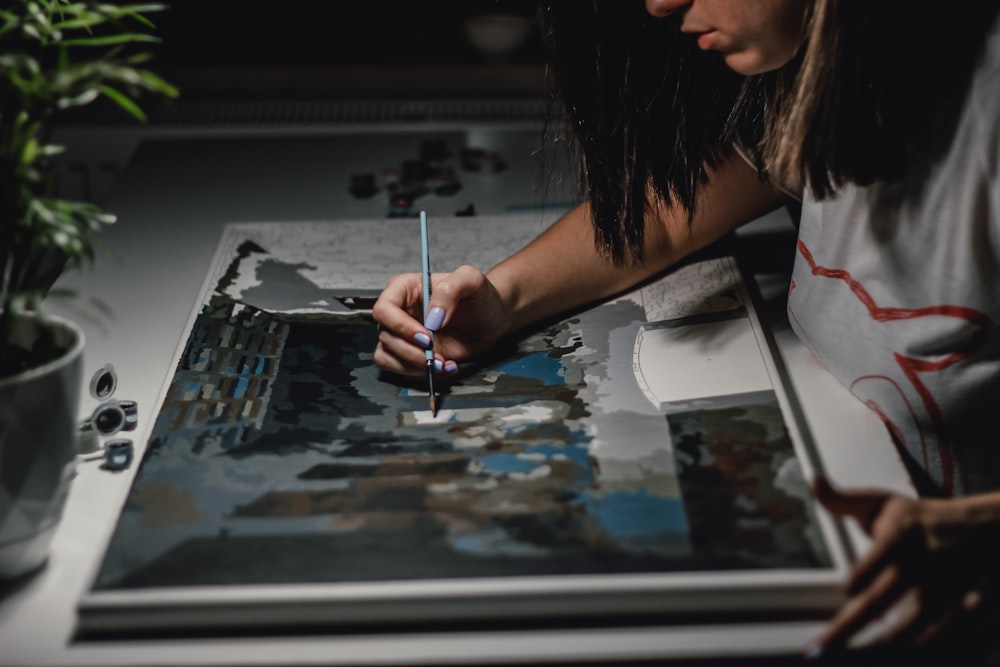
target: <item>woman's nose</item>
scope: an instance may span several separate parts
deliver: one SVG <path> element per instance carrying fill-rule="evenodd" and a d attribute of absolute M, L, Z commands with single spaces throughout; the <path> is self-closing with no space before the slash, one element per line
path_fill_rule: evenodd
<path fill-rule="evenodd" d="M 682 7 L 691 3 L 694 0 L 645 0 L 646 8 L 648 12 L 651 16 L 660 18 L 665 17 Z"/>

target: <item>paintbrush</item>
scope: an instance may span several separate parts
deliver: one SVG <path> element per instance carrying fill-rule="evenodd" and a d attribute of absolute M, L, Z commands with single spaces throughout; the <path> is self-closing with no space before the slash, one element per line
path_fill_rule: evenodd
<path fill-rule="evenodd" d="M 422 257 L 423 297 L 423 312 L 425 322 L 428 312 L 431 286 L 427 218 L 425 211 L 420 211 Z M 434 362 L 434 332 L 430 332 L 430 343 L 425 352 L 430 407 L 433 417 L 437 414 L 436 398 L 433 384 Z"/>

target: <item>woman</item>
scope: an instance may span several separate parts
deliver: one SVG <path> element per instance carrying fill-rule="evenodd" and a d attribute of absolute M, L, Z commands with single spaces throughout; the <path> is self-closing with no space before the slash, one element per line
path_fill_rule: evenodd
<path fill-rule="evenodd" d="M 551 315 L 611 297 L 797 196 L 802 210 L 788 309 L 791 325 L 834 375 L 883 418 L 921 493 L 918 500 L 876 491 L 845 493 L 818 479 L 814 491 L 829 510 L 856 518 L 872 537 L 872 549 L 853 568 L 846 602 L 807 653 L 813 657 L 845 647 L 866 625 L 905 597 L 910 601 L 881 642 L 887 648 L 945 645 L 945 638 L 968 627 L 999 590 L 995 564 L 1000 562 L 1000 444 L 989 419 L 1000 394 L 1000 43 L 997 3 L 969 0 L 944 6 L 922 0 L 651 0 L 559 1 L 548 2 L 543 10 L 560 100 L 581 153 L 588 202 L 570 211 L 532 243 L 485 274 L 468 265 L 435 277 L 427 328 L 420 324 L 421 283 L 415 274 L 395 277 L 373 309 L 382 329 L 374 360 L 385 370 L 419 375 L 428 331 L 436 331 L 437 368 L 446 375 L 503 338 Z"/>

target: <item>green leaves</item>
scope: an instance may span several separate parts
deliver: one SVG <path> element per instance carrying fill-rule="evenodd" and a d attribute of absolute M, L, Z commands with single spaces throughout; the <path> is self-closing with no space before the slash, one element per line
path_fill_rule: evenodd
<path fill-rule="evenodd" d="M 146 117 L 141 108 L 126 95 L 109 86 L 101 85 L 96 89 L 113 101 L 120 107 L 141 121 L 145 121 Z"/>
<path fill-rule="evenodd" d="M 52 196 L 54 157 L 65 149 L 48 141 L 52 123 L 60 111 L 105 98 L 141 122 L 147 119 L 140 102 L 145 94 L 174 97 L 178 94 L 175 88 L 144 66 L 153 56 L 145 48 L 160 41 L 147 14 L 167 9 L 163 3 L 112 4 L 105 2 L 62 0 L 5 0 L 0 11 L 0 323 L 14 305 L 36 304 L 63 270 L 82 266 L 95 260 L 96 234 L 115 219 L 92 203 L 61 200 Z"/>
<path fill-rule="evenodd" d="M 0 10 L 0 18 L 3 22 L 0 32 L 0 39 L 14 34 L 28 40 L 38 41 L 43 44 L 58 43 L 67 45 L 100 47 L 135 42 L 154 42 L 160 40 L 148 32 L 156 27 L 146 14 L 161 11 L 167 8 L 164 4 L 154 3 L 123 5 L 91 2 L 70 2 L 66 0 L 14 0 L 14 6 L 10 9 Z"/>
<path fill-rule="evenodd" d="M 57 248 L 67 259 L 70 266 L 77 267 L 95 258 L 95 248 L 91 234 L 116 221 L 114 217 L 104 213 L 95 205 L 84 202 L 73 202 L 49 198 L 32 200 L 30 215 L 35 219 L 28 224 L 38 225 L 35 232 L 37 239 L 44 240 L 44 244 Z"/>
<path fill-rule="evenodd" d="M 139 42 L 154 43 L 160 41 L 156 38 L 148 35 L 134 33 L 132 34 L 124 34 L 67 39 L 60 42 L 65 46 L 91 46 L 95 47 L 106 46 L 114 46 L 122 44 Z"/>

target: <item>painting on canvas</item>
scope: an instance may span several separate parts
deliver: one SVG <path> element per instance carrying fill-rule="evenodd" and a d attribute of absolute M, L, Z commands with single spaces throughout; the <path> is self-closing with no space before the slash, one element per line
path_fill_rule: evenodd
<path fill-rule="evenodd" d="M 361 582 L 397 591 L 408 582 L 448 581 L 473 593 L 482 582 L 537 582 L 598 580 L 613 587 L 617 578 L 763 574 L 792 572 L 826 574 L 840 565 L 838 547 L 810 501 L 799 450 L 757 330 L 735 263 L 725 256 L 684 267 L 662 281 L 540 327 L 462 371 L 431 415 L 425 388 L 379 372 L 371 360 L 378 333 L 369 310 L 378 290 L 327 270 L 311 254 L 332 226 L 276 234 L 273 225 L 231 225 L 161 403 L 141 463 L 88 598 L 95 610 L 103 598 L 118 600 L 174 592 L 268 589 L 294 597 L 297 584 L 350 587 Z M 323 247 L 337 248 L 340 238 L 326 238 Z"/>

